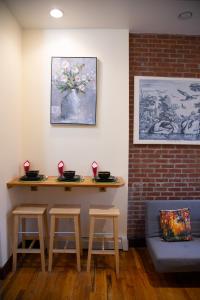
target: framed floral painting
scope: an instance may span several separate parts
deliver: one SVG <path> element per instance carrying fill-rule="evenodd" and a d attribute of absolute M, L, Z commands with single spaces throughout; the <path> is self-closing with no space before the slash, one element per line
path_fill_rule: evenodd
<path fill-rule="evenodd" d="M 139 144 L 200 144 L 200 79 L 196 78 L 177 78 L 159 77 L 135 76 L 134 81 L 134 143 Z"/>
<path fill-rule="evenodd" d="M 51 124 L 77 124 L 96 125 L 96 104 L 97 92 L 96 85 L 97 63 L 97 57 L 52 57 L 51 66 L 51 105 L 50 120 Z"/>

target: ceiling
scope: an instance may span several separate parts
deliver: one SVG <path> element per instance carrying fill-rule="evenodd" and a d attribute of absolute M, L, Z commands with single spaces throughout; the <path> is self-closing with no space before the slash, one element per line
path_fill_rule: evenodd
<path fill-rule="evenodd" d="M 200 0 L 0 0 L 5 3 L 11 12 L 16 18 L 23 28 L 30 29 L 50 29 L 71 28 L 75 29 L 86 28 L 100 28 L 123 29 L 128 29 L 132 32 L 139 33 L 159 33 L 196 35 L 200 35 Z M 49 10 L 54 7 L 59 8 L 65 13 L 63 19 L 54 19 L 49 16 Z M 181 20 L 176 16 L 185 11 L 191 11 L 193 15 L 191 19 L 185 20 Z"/>

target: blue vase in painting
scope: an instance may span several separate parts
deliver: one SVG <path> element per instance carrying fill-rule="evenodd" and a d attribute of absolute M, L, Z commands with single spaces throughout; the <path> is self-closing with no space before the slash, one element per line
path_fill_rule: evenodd
<path fill-rule="evenodd" d="M 64 97 L 61 104 L 61 119 L 68 121 L 70 124 L 70 122 L 74 122 L 79 120 L 80 108 L 80 99 L 77 93 L 76 89 L 71 89 L 65 97 L 64 95 Z"/>

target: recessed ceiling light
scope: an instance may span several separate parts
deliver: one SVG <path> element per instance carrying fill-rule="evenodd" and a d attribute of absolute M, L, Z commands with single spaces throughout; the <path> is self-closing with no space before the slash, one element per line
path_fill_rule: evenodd
<path fill-rule="evenodd" d="M 190 11 L 183 11 L 185 12 L 181 12 L 178 16 L 179 19 L 183 20 L 187 20 L 192 18 L 192 12 Z"/>
<path fill-rule="evenodd" d="M 63 12 L 59 9 L 54 8 L 54 10 L 53 8 L 50 12 L 50 15 L 55 18 L 59 18 L 63 17 Z"/>

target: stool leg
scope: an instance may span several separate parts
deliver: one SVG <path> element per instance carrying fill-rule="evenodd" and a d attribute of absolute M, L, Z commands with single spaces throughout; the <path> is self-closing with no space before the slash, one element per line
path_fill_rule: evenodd
<path fill-rule="evenodd" d="M 39 234 L 40 248 L 41 258 L 42 272 L 45 272 L 45 263 L 44 246 L 44 223 L 43 216 L 38 216 L 38 230 Z"/>
<path fill-rule="evenodd" d="M 119 256 L 118 241 L 118 217 L 113 217 L 113 223 L 114 237 L 114 241 L 115 255 L 116 271 L 117 278 L 119 275 Z"/>
<path fill-rule="evenodd" d="M 13 239 L 13 272 L 17 271 L 16 270 L 17 264 L 17 256 L 18 240 L 18 231 L 19 221 L 19 217 L 16 215 L 14 215 L 13 233 L 14 234 Z"/>
<path fill-rule="evenodd" d="M 48 250 L 49 246 L 49 239 L 48 224 L 47 218 L 47 214 L 45 211 L 44 218 L 45 228 L 45 232 L 46 240 L 45 238 L 46 244 L 47 254 L 49 250 L 49 248 Z"/>
<path fill-rule="evenodd" d="M 48 270 L 50 273 L 52 269 L 52 265 L 53 251 L 54 236 L 55 232 L 55 216 L 53 215 L 51 215 L 50 226 L 50 234 L 49 249 L 49 257 Z"/>
<path fill-rule="evenodd" d="M 74 216 L 74 220 L 75 234 L 76 249 L 77 263 L 77 269 L 79 273 L 81 271 L 80 258 L 80 235 L 79 226 L 79 222 L 78 217 L 80 216 Z"/>
<path fill-rule="evenodd" d="M 82 245 L 81 238 L 81 229 L 80 220 L 80 216 L 79 214 L 78 219 L 79 233 L 80 247 L 80 254 L 82 257 L 83 253 Z"/>
<path fill-rule="evenodd" d="M 22 218 L 22 232 L 26 232 L 26 219 L 24 218 Z M 26 243 L 26 239 L 25 238 L 26 234 L 24 233 L 22 233 L 22 247 L 24 250 Z M 24 256 L 25 256 L 25 254 L 21 254 Z"/>
<path fill-rule="evenodd" d="M 91 259 L 92 249 L 93 240 L 94 226 L 94 217 L 92 216 L 91 215 L 90 220 L 89 236 L 88 256 L 87 263 L 87 272 L 91 271 L 90 270 Z"/>

